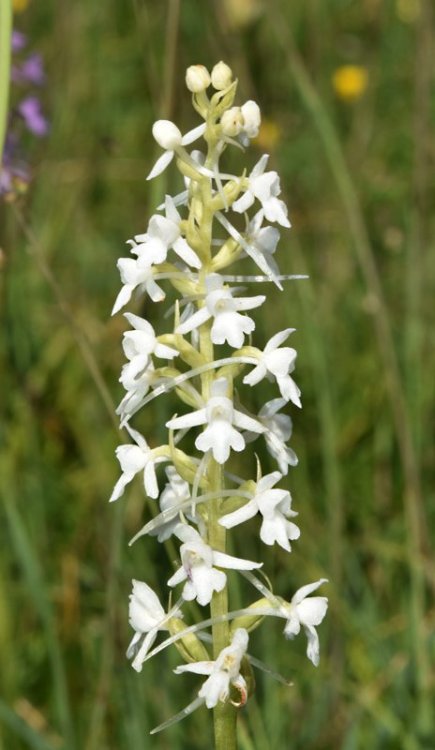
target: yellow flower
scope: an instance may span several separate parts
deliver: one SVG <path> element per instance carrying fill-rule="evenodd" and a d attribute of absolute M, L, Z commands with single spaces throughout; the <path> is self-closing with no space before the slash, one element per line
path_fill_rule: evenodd
<path fill-rule="evenodd" d="M 260 148 L 266 151 L 273 151 L 277 144 L 281 138 L 282 132 L 280 126 L 272 120 L 264 119 L 263 118 L 258 136 L 254 139 L 254 143 Z"/>
<path fill-rule="evenodd" d="M 356 65 L 345 65 L 337 68 L 334 72 L 332 78 L 332 83 L 334 90 L 338 97 L 346 101 L 353 101 L 361 97 L 366 90 L 368 83 L 368 72 L 365 67 Z"/>
<path fill-rule="evenodd" d="M 18 13 L 22 12 L 27 9 L 27 8 L 29 4 L 29 0 L 13 0 L 12 4 L 14 12 Z"/>
<path fill-rule="evenodd" d="M 396 11 L 399 18 L 402 22 L 407 23 L 411 23 L 416 22 L 421 14 L 421 4 L 420 0 L 396 0 Z"/>
<path fill-rule="evenodd" d="M 224 7 L 230 27 L 235 30 L 243 28 L 247 26 L 255 20 L 261 13 L 263 9 L 263 5 L 262 0 L 224 0 Z"/>

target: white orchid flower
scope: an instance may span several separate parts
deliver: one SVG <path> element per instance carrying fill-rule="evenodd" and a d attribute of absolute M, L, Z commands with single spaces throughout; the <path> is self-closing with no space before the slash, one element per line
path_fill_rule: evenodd
<path fill-rule="evenodd" d="M 176 674 L 191 672 L 196 674 L 209 675 L 199 691 L 198 696 L 203 699 L 208 709 L 214 708 L 220 702 L 224 703 L 228 700 L 231 684 L 240 692 L 241 700 L 237 705 L 243 705 L 247 699 L 247 687 L 245 679 L 240 672 L 242 659 L 246 653 L 249 639 L 247 631 L 239 627 L 234 633 L 231 644 L 222 650 L 215 661 L 200 661 L 195 663 L 182 665 L 173 670 Z"/>
<path fill-rule="evenodd" d="M 131 482 L 135 475 L 143 470 L 144 474 L 144 486 L 146 494 L 152 498 L 157 498 L 159 493 L 155 469 L 155 464 L 161 462 L 164 458 L 155 458 L 154 451 L 150 449 L 144 437 L 137 431 L 127 426 L 128 432 L 135 441 L 137 445 L 121 445 L 116 448 L 116 455 L 121 466 L 122 474 L 115 486 L 109 501 L 111 502 L 116 500 L 123 495 L 126 485 Z"/>
<path fill-rule="evenodd" d="M 153 302 L 157 302 L 161 301 L 165 298 L 165 294 L 161 288 L 154 279 L 154 276 L 157 271 L 140 257 L 135 259 L 131 258 L 119 258 L 117 264 L 123 285 L 115 301 L 112 311 L 112 316 L 116 313 L 130 301 L 133 291 L 138 287 L 139 291 L 147 293 Z M 129 241 L 132 245 L 131 253 L 134 253 L 137 246 L 133 241 Z"/>
<path fill-rule="evenodd" d="M 146 583 L 133 579 L 133 588 L 129 605 L 129 623 L 135 632 L 127 651 L 127 658 L 133 658 L 132 667 L 140 673 L 144 661 L 157 636 L 159 630 L 168 630 L 167 624 L 169 617 L 162 606 L 156 594 Z M 176 610 L 177 617 L 182 617 L 181 611 Z M 171 615 L 175 614 L 174 610 Z"/>
<path fill-rule="evenodd" d="M 136 365 L 132 369 L 132 374 L 137 367 L 137 372 L 141 371 L 150 360 L 152 354 L 160 358 L 167 359 L 172 359 L 178 355 L 178 351 L 172 347 L 166 345 L 159 342 L 156 336 L 152 325 L 146 320 L 132 313 L 125 313 L 125 317 L 135 330 L 123 333 L 123 348 L 125 355 L 132 365 Z"/>
<path fill-rule="evenodd" d="M 236 428 L 261 433 L 266 430 L 258 421 L 235 409 L 232 400 L 227 397 L 228 384 L 226 378 L 219 378 L 213 382 L 211 389 L 211 396 L 203 408 L 180 417 L 176 417 L 168 421 L 166 425 L 169 429 L 183 429 L 203 425 L 207 425 L 205 429 L 196 439 L 195 444 L 198 449 L 204 452 L 211 450 L 214 458 L 218 463 L 223 464 L 228 460 L 230 449 L 240 452 L 245 448 L 245 440 L 243 436 Z"/>
<path fill-rule="evenodd" d="M 260 209 L 254 216 L 248 224 L 245 236 L 246 243 L 252 248 L 260 253 L 264 260 L 266 266 L 272 274 L 279 277 L 280 270 L 273 256 L 280 238 L 280 234 L 277 228 L 269 226 L 263 227 L 264 212 Z"/>
<path fill-rule="evenodd" d="M 131 362 L 126 363 L 123 367 L 121 372 L 120 381 L 127 392 L 117 408 L 116 412 L 121 418 L 121 427 L 140 407 L 142 401 L 147 395 L 150 389 L 159 379 L 155 372 L 153 363 L 147 361 L 141 371 L 131 367 Z"/>
<path fill-rule="evenodd" d="M 277 197 L 281 193 L 279 177 L 276 171 L 264 172 L 268 159 L 268 155 L 263 155 L 254 167 L 249 176 L 247 189 L 244 194 L 233 203 L 232 209 L 239 213 L 243 213 L 251 207 L 256 199 L 260 201 L 265 216 L 268 221 L 279 223 L 282 226 L 288 228 L 291 226 L 289 221 L 287 208 L 284 202 Z"/>
<path fill-rule="evenodd" d="M 293 450 L 285 444 L 290 438 L 292 433 L 292 419 L 286 414 L 278 413 L 288 402 L 282 398 L 277 398 L 269 401 L 260 409 L 257 417 L 260 423 L 264 425 L 267 429 L 264 435 L 266 446 L 269 452 L 277 462 L 282 475 L 287 475 L 289 466 L 296 466 L 298 462 L 298 458 Z"/>
<path fill-rule="evenodd" d="M 156 536 L 159 542 L 164 542 L 173 534 L 180 523 L 180 512 L 177 507 L 190 499 L 191 493 L 189 484 L 181 477 L 173 466 L 170 466 L 165 469 L 168 481 L 160 495 L 159 502 L 161 511 L 168 511 L 173 508 L 173 515 L 155 530 L 150 532 L 150 534 Z"/>
<path fill-rule="evenodd" d="M 146 233 L 135 236 L 134 240 L 137 244 L 134 251 L 149 265 L 165 263 L 170 247 L 188 265 L 197 269 L 201 268 L 201 262 L 197 255 L 181 235 L 180 225 L 181 217 L 171 196 L 167 195 L 165 201 L 165 210 L 166 216 L 156 214 L 151 217 Z"/>
<path fill-rule="evenodd" d="M 282 479 L 282 474 L 274 472 L 263 477 L 257 482 L 255 494 L 244 506 L 233 512 L 222 517 L 219 521 L 220 525 L 228 529 L 240 524 L 253 517 L 259 512 L 263 517 L 260 533 L 260 537 L 265 544 L 272 545 L 276 542 L 287 551 L 291 551 L 289 540 L 294 540 L 300 537 L 300 530 L 289 518 L 297 515 L 291 508 L 291 497 L 289 491 L 277 489 L 272 489 L 276 483 Z"/>
<path fill-rule="evenodd" d="M 291 639 L 300 632 L 301 625 L 303 626 L 307 636 L 308 641 L 307 650 L 307 655 L 314 665 L 318 667 L 319 661 L 319 639 L 315 627 L 319 625 L 325 616 L 328 605 L 328 601 L 327 597 L 308 597 L 311 593 L 319 588 L 322 584 L 328 581 L 322 578 L 315 582 L 304 586 L 298 589 L 292 598 L 291 602 L 283 604 L 280 608 L 282 615 L 287 621 L 284 631 L 285 636 Z"/>
<path fill-rule="evenodd" d="M 205 281 L 207 290 L 204 302 L 204 306 L 195 313 L 177 328 L 176 333 L 185 334 L 199 327 L 212 318 L 211 339 L 214 344 L 222 344 L 226 342 L 234 348 L 239 348 L 243 345 L 244 337 L 255 329 L 255 322 L 247 316 L 241 315 L 240 311 L 249 310 L 260 306 L 266 300 L 264 295 L 247 298 L 233 298 L 231 289 L 225 286 L 223 278 L 219 274 L 213 273 L 207 276 Z"/>
<path fill-rule="evenodd" d="M 153 135 L 158 144 L 165 150 L 154 165 L 146 179 L 150 180 L 162 173 L 174 158 L 175 154 L 180 148 L 193 142 L 199 138 L 205 131 L 206 127 L 205 123 L 191 130 L 183 136 L 177 126 L 169 120 L 159 120 L 154 123 L 152 130 Z"/>
<path fill-rule="evenodd" d="M 288 347 L 279 348 L 280 346 L 295 329 L 289 328 L 274 335 L 265 346 L 264 350 L 259 357 L 259 363 L 249 374 L 244 377 L 243 382 L 252 386 L 258 383 L 266 376 L 273 376 L 276 380 L 283 398 L 287 401 L 291 400 L 296 406 L 301 407 L 300 395 L 300 391 L 290 374 L 294 369 L 297 353 L 295 349 Z"/>
<path fill-rule="evenodd" d="M 191 527 L 184 524 L 179 524 L 175 532 L 179 539 L 184 542 L 180 548 L 180 553 L 182 565 L 167 582 L 171 588 L 186 580 L 183 590 L 182 595 L 186 601 L 197 600 L 200 605 L 206 605 L 210 603 L 214 591 L 222 591 L 226 584 L 226 573 L 213 567 L 240 570 L 252 570 L 262 567 L 262 563 L 258 563 L 234 557 L 215 550 L 205 543 L 198 532 Z"/>
<path fill-rule="evenodd" d="M 248 100 L 241 108 L 241 112 L 243 117 L 243 127 L 242 132 L 239 136 L 239 139 L 245 147 L 249 146 L 249 140 L 255 138 L 258 136 L 261 123 L 261 113 L 258 104 L 252 100 Z"/>

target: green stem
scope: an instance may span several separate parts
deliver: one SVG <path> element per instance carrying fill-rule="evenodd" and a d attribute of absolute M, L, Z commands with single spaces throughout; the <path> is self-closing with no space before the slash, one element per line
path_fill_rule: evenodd
<path fill-rule="evenodd" d="M 9 88 L 10 72 L 11 44 L 12 18 L 12 6 L 10 0 L 0 0 L 0 163 L 2 157 L 6 134 L 8 113 Z"/>
<path fill-rule="evenodd" d="M 199 225 L 199 234 L 201 238 L 203 264 L 200 275 L 201 292 L 205 292 L 205 277 L 211 270 L 212 255 L 211 250 L 213 211 L 211 207 L 211 179 L 205 178 L 201 183 L 202 216 Z M 213 710 L 215 745 L 215 750 L 237 750 L 236 726 L 237 712 L 232 703 L 219 703 Z M 208 506 L 208 543 L 215 551 L 226 552 L 226 530 L 219 523 L 222 499 L 218 496 Z M 219 621 L 212 626 L 213 656 L 215 660 L 219 654 L 229 643 L 229 621 Z M 208 468 L 209 488 L 211 492 L 220 493 L 224 487 L 223 467 L 210 457 Z M 228 613 L 228 591 L 226 585 L 223 591 L 214 593 L 210 604 L 211 618 L 221 618 Z M 211 339 L 211 322 L 203 324 L 200 334 L 200 351 L 208 364 L 214 361 L 214 348 Z M 206 401 L 210 396 L 210 390 L 215 374 L 210 370 L 201 375 L 202 396 Z M 214 160 L 213 146 L 210 145 L 207 164 Z M 196 210 L 193 205 L 191 210 Z"/>

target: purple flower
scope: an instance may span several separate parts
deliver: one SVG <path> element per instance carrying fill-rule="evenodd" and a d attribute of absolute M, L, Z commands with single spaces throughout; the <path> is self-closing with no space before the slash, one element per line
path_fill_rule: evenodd
<path fill-rule="evenodd" d="M 48 123 L 42 113 L 39 99 L 34 96 L 28 96 L 20 102 L 18 109 L 19 112 L 22 116 L 28 129 L 34 134 L 41 137 L 47 134 L 48 130 Z"/>
<path fill-rule="evenodd" d="M 19 31 L 13 30 L 12 35 L 12 51 L 15 52 L 22 50 L 26 46 L 27 42 L 27 38 L 23 33 Z"/>
<path fill-rule="evenodd" d="M 27 57 L 21 66 L 13 66 L 12 71 L 12 81 L 19 83 L 28 83 L 36 85 L 42 85 L 45 81 L 45 75 L 41 56 L 37 53 L 33 53 Z"/>

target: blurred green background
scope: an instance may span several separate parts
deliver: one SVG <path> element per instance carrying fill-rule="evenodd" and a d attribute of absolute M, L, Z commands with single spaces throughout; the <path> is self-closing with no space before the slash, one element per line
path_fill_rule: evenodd
<path fill-rule="evenodd" d="M 303 392 L 303 411 L 294 410 L 293 446 L 301 462 L 287 477 L 303 534 L 290 557 L 281 548 L 263 549 L 254 530 L 233 553 L 264 561 L 276 591 L 288 599 L 298 587 L 321 576 L 329 578 L 330 613 L 320 628 L 321 662 L 317 670 L 306 660 L 304 636 L 287 643 L 282 636 L 282 621 L 270 622 L 256 633 L 252 652 L 295 683 L 289 689 L 258 673 L 257 695 L 239 717 L 241 750 L 401 750 L 434 750 L 434 566 L 431 551 L 434 527 L 434 218 L 434 9 L 430 0 L 219 0 L 17 1 L 14 27 L 28 34 L 31 47 L 43 54 L 48 74 L 43 103 L 51 121 L 51 134 L 30 151 L 35 176 L 27 196 L 0 206 L 2 407 L 0 472 L 1 516 L 0 587 L 0 750 L 86 750 L 199 749 L 211 747 L 210 717 L 205 709 L 153 739 L 148 731 L 192 700 L 200 683 L 194 676 L 174 677 L 177 655 L 165 651 L 136 675 L 124 656 L 131 635 L 126 612 L 132 576 L 162 591 L 171 564 L 151 537 L 128 549 L 127 542 L 148 516 L 138 478 L 117 505 L 106 503 L 119 472 L 113 450 L 121 440 L 112 416 L 120 397 L 122 316 L 109 318 L 120 283 L 115 260 L 125 253 L 125 239 L 146 229 L 146 221 L 166 191 L 177 192 L 180 180 L 171 169 L 150 185 L 144 179 L 159 151 L 149 135 L 156 117 L 173 118 L 184 132 L 198 123 L 183 84 L 188 64 L 227 61 L 240 79 L 239 102 L 254 97 L 261 105 L 265 125 L 246 158 L 249 167 L 267 150 L 280 178 L 294 228 L 281 239 L 278 259 L 283 273 L 308 273 L 311 280 L 290 283 L 281 297 L 274 290 L 257 321 L 263 339 L 288 325 L 298 328 L 291 343 L 299 350 L 296 379 Z M 174 405 L 168 398 L 149 407 L 136 424 L 157 445 Z M 158 326 L 159 307 L 146 304 L 139 309 Z M 242 586 L 233 601 L 249 601 L 252 592 Z M 273 393 L 259 389 L 256 406 Z M 273 470 L 272 461 L 262 455 L 265 470 Z"/>

